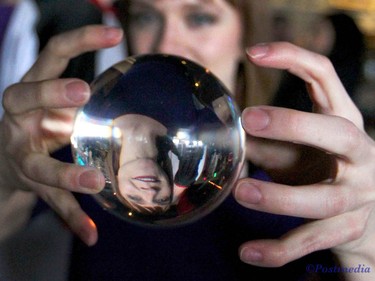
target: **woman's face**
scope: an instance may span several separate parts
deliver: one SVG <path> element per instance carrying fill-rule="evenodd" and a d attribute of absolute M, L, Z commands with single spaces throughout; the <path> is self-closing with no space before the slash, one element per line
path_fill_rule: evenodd
<path fill-rule="evenodd" d="M 196 62 L 209 69 L 222 80 L 233 93 L 238 64 L 242 56 L 242 26 L 239 12 L 225 0 L 131 0 L 127 30 L 128 34 L 130 47 L 134 55 L 150 53 L 161 53 L 181 56 Z"/>

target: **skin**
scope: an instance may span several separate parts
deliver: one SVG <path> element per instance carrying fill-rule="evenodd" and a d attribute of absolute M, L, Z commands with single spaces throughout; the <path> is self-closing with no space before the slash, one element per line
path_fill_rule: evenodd
<path fill-rule="evenodd" d="M 122 148 L 120 155 L 120 167 L 118 173 L 119 194 L 126 199 L 126 204 L 130 203 L 131 207 L 135 207 L 139 206 L 151 209 L 159 209 L 168 210 L 172 204 L 177 204 L 180 198 L 185 191 L 187 187 L 179 186 L 175 184 L 171 185 L 165 172 L 157 162 L 158 150 L 155 143 L 156 136 L 163 136 L 167 135 L 167 128 L 157 121 L 144 115 L 132 114 L 128 114 L 115 119 L 115 126 L 122 131 Z"/>
<path fill-rule="evenodd" d="M 135 55 L 150 53 L 163 53 L 179 55 L 194 61 L 206 67 L 214 72 L 233 93 L 234 93 L 236 73 L 238 62 L 245 54 L 241 44 L 242 34 L 241 21 L 237 10 L 221 0 L 208 1 L 190 0 L 179 1 L 171 0 L 136 0 L 130 8 L 130 45 Z"/>
<path fill-rule="evenodd" d="M 354 266 L 360 263 L 375 268 L 374 253 L 375 221 L 374 217 L 375 195 L 375 142 L 365 133 L 361 115 L 345 91 L 328 59 L 286 43 L 272 43 L 248 48 L 248 58 L 254 65 L 288 70 L 306 81 L 316 108 L 316 113 L 305 113 L 292 110 L 262 106 L 247 109 L 243 112 L 242 120 L 245 131 L 255 137 L 249 146 L 260 162 L 262 158 L 262 152 L 267 150 L 267 144 L 262 139 L 277 140 L 316 147 L 330 154 L 337 167 L 329 180 L 310 185 L 296 187 L 246 179 L 240 180 L 234 190 L 235 199 L 246 207 L 267 212 L 312 218 L 312 222 L 298 228 L 278 239 L 249 241 L 240 247 L 239 254 L 242 260 L 250 264 L 269 267 L 280 266 L 314 251 L 331 248 L 343 266 Z M 91 26 L 57 36 L 49 44 L 22 82 L 7 89 L 3 102 L 6 113 L 0 125 L 0 162 L 1 204 L 6 207 L 9 199 L 26 194 L 18 188 L 33 191 L 47 202 L 79 237 L 89 245 L 94 245 L 98 237 L 95 225 L 81 209 L 70 192 L 96 193 L 104 186 L 104 177 L 95 170 L 59 162 L 50 158 L 48 154 L 68 141 L 68 130 L 46 129 L 43 125 L 52 121 L 69 125 L 72 118 L 71 112 L 63 109 L 81 106 L 90 98 L 88 84 L 75 79 L 58 79 L 70 59 L 81 53 L 114 45 L 120 42 L 123 34 L 120 30 L 98 26 Z M 372 274 L 347 274 L 346 280 L 375 280 Z M 265 158 L 263 165 L 267 167 L 270 158 Z M 9 228 L 16 227 L 10 223 Z"/>
<path fill-rule="evenodd" d="M 248 242 L 240 248 L 240 255 L 245 262 L 265 266 L 279 266 L 316 250 L 332 248 L 344 266 L 352 266 L 360 261 L 370 266 L 374 264 L 374 255 L 373 232 L 375 228 L 374 219 L 374 165 L 370 164 L 374 158 L 374 142 L 364 131 L 362 118 L 358 110 L 348 96 L 327 58 L 309 52 L 285 43 L 278 43 L 267 46 L 258 46 L 249 50 L 249 59 L 258 65 L 286 69 L 304 79 L 309 85 L 316 109 L 320 114 L 303 113 L 291 110 L 268 107 L 246 109 L 243 114 L 245 129 L 254 136 L 303 144 L 319 148 L 333 155 L 336 165 L 336 172 L 330 180 L 311 185 L 294 187 L 256 181 L 249 179 L 240 181 L 235 190 L 235 196 L 240 203 L 247 207 L 258 210 L 280 214 L 288 214 L 313 219 L 314 221 L 298 228 L 277 240 L 268 240 Z M 374 276 L 370 274 L 359 276 L 347 276 L 347 280 L 371 280 Z M 297 61 L 293 57 L 302 58 Z"/>
<path fill-rule="evenodd" d="M 136 114 L 129 114 L 120 117 L 115 120 L 115 126 L 121 130 L 122 134 L 122 149 L 120 155 L 120 167 L 118 173 L 118 181 L 120 194 L 133 204 L 145 207 L 161 207 L 164 209 L 168 208 L 172 197 L 172 188 L 165 173 L 157 163 L 157 159 L 158 151 L 155 142 L 155 137 L 166 135 L 167 131 L 166 127 L 152 118 Z"/>

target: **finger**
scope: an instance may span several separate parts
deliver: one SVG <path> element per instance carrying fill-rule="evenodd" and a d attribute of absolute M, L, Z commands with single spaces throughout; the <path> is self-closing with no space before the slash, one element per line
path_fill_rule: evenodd
<path fill-rule="evenodd" d="M 276 170 L 285 169 L 285 167 L 290 167 L 290 163 L 294 163 L 298 160 L 299 154 L 298 147 L 300 147 L 296 144 L 284 142 L 252 137 L 248 136 L 246 140 L 246 158 L 256 165 L 260 166 L 264 166 L 265 162 L 267 169 Z"/>
<path fill-rule="evenodd" d="M 355 126 L 352 122 L 340 117 L 301 112 L 293 110 L 270 107 L 258 107 L 245 109 L 242 116 L 243 126 L 248 133 L 254 136 L 264 138 L 302 144 L 320 149 L 339 156 L 344 159 L 351 161 L 362 161 L 368 157 L 369 153 L 363 148 L 367 147 L 369 140 L 366 134 Z"/>
<path fill-rule="evenodd" d="M 362 117 L 358 109 L 348 95 L 345 89 L 337 75 L 332 64 L 329 59 L 321 55 L 316 54 L 293 45 L 289 43 L 274 43 L 272 44 L 266 44 L 258 45 L 248 50 L 249 59 L 254 63 L 261 66 L 282 69 L 286 70 L 306 81 L 312 99 L 314 103 L 318 108 L 320 113 L 338 115 L 347 118 L 352 121 L 358 126 L 362 128 L 363 124 Z"/>
<path fill-rule="evenodd" d="M 81 208 L 78 202 L 70 192 L 42 185 L 40 185 L 35 188 L 35 190 L 39 197 L 43 199 L 59 216 L 67 225 L 69 229 L 83 241 L 86 245 L 90 246 L 94 245 L 97 241 L 98 237 L 97 229 L 95 224 L 92 220 Z"/>
<path fill-rule="evenodd" d="M 258 240 L 245 243 L 240 247 L 239 252 L 241 260 L 247 263 L 259 266 L 268 267 L 278 267 L 316 251 L 327 249 L 338 246 L 357 239 L 362 236 L 368 215 L 366 218 L 361 210 L 345 214 L 345 215 L 324 220 L 312 222 L 299 227 L 277 240 Z"/>
<path fill-rule="evenodd" d="M 242 205 L 248 208 L 260 211 L 276 214 L 315 219 L 321 219 L 336 216 L 346 212 L 351 211 L 375 199 L 373 193 L 363 190 L 356 190 L 353 192 L 352 188 L 339 187 L 332 185 L 322 183 L 313 185 L 293 187 L 267 182 L 263 182 L 251 179 L 245 179 L 240 181 L 234 191 L 234 195 L 237 201 Z"/>
<path fill-rule="evenodd" d="M 46 155 L 38 153 L 30 153 L 23 159 L 21 168 L 26 177 L 34 182 L 35 182 L 45 185 L 80 193 L 87 193 L 91 194 L 99 192 L 104 187 L 105 181 L 104 177 L 98 169 L 85 167 L 58 161 Z"/>
<path fill-rule="evenodd" d="M 77 79 L 61 79 L 59 80 L 47 80 L 39 82 L 19 83 L 8 88 L 4 93 L 3 106 L 6 111 L 11 114 L 22 114 L 36 109 L 49 108 L 64 108 L 79 107 L 85 104 L 90 99 L 90 87 L 84 82 Z"/>
<path fill-rule="evenodd" d="M 88 26 L 61 34 L 54 37 L 50 40 L 45 48 L 41 53 L 37 61 L 25 76 L 23 81 L 27 82 L 53 79 L 59 77 L 65 69 L 71 59 L 83 53 L 113 46 L 121 42 L 123 34 L 122 30 L 118 28 L 96 25 L 94 26 Z"/>

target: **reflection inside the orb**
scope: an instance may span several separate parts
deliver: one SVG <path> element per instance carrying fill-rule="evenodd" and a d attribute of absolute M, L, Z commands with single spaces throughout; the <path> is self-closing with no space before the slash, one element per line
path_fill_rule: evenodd
<path fill-rule="evenodd" d="M 244 133 L 241 126 L 238 111 L 221 83 L 205 69 L 193 63 L 174 57 L 156 55 L 130 59 L 111 68 L 92 84 L 93 95 L 89 103 L 78 113 L 72 137 L 72 145 L 75 159 L 78 164 L 96 167 L 102 171 L 106 178 L 106 186 L 102 192 L 94 197 L 101 205 L 119 217 L 138 222 L 156 224 L 172 224 L 188 221 L 206 214 L 220 203 L 229 194 L 231 185 L 239 174 L 243 159 Z"/>
<path fill-rule="evenodd" d="M 197 127 L 194 133 L 187 129 L 180 129 L 173 138 L 168 135 L 168 129 L 161 123 L 147 116 L 136 114 L 128 114 L 114 119 L 114 126 L 121 134 L 121 139 L 114 144 L 120 144 L 112 149 L 113 158 L 119 155 L 118 163 L 119 167 L 117 176 L 116 193 L 120 201 L 132 209 L 145 214 L 153 214 L 165 212 L 175 205 L 179 213 L 188 211 L 194 207 L 187 197 L 185 191 L 194 184 L 207 182 L 216 188 L 221 189 L 221 186 L 207 179 L 213 179 L 213 175 L 209 175 L 209 170 L 214 170 L 217 176 L 216 166 L 219 156 L 224 158 L 224 152 L 229 150 L 225 148 L 225 142 L 219 146 L 215 143 L 215 150 L 209 149 L 210 145 L 209 140 L 223 132 L 216 130 L 218 126 L 211 123 L 213 129 L 208 132 L 206 127 L 203 134 Z M 233 157 L 229 154 L 226 160 L 230 161 Z M 220 156 L 216 151 L 220 148 Z"/>
<path fill-rule="evenodd" d="M 165 211 L 170 205 L 172 198 L 172 181 L 170 177 L 158 162 L 161 152 L 158 148 L 158 139 L 167 134 L 167 128 L 157 121 L 146 116 L 135 114 L 128 114 L 115 119 L 114 126 L 120 130 L 122 134 L 120 151 L 113 150 L 114 155 L 119 155 L 119 166 L 117 180 L 118 189 L 116 193 L 120 200 L 132 208 L 138 211 L 149 212 L 154 212 Z"/>

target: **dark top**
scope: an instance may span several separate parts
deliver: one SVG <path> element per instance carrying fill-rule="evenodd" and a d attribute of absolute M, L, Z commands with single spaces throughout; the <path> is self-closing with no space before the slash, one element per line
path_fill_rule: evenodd
<path fill-rule="evenodd" d="M 260 238 L 276 238 L 302 223 L 301 219 L 279 216 L 256 212 L 243 208 L 230 197 L 218 208 L 212 213 L 198 221 L 189 225 L 172 228 L 149 228 L 128 223 L 118 219 L 104 211 L 89 196 L 83 196 L 79 198 L 83 207 L 93 219 L 97 225 L 99 234 L 99 242 L 93 247 L 89 248 L 76 239 L 73 244 L 70 280 L 107 280 L 151 280 L 155 281 L 176 280 L 207 281 L 232 280 L 304 280 L 307 264 L 331 264 L 327 256 L 316 254 L 292 263 L 282 268 L 271 269 L 254 267 L 240 262 L 238 255 L 238 247 L 248 240 Z"/>

